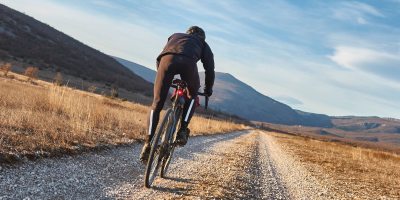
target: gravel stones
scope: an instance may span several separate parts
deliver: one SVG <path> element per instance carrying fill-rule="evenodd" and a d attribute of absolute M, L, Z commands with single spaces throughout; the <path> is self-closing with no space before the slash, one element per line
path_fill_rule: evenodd
<path fill-rule="evenodd" d="M 279 145 L 275 144 L 272 138 L 264 133 L 253 130 L 248 130 L 216 135 L 191 137 L 185 147 L 175 149 L 172 162 L 165 179 L 156 178 L 150 190 L 143 187 L 143 177 L 145 166 L 140 163 L 139 156 L 143 145 L 137 144 L 105 150 L 97 153 L 93 152 L 67 157 L 49 159 L 47 158 L 0 169 L 0 199 L 142 199 L 215 199 L 219 198 L 240 199 L 248 199 L 252 198 L 261 199 L 324 199 L 329 197 L 328 189 L 323 187 L 296 161 L 280 150 Z"/>
<path fill-rule="evenodd" d="M 301 163 L 297 161 L 280 149 L 279 145 L 274 142 L 273 138 L 262 132 L 259 132 L 258 139 L 259 151 L 260 155 L 259 160 L 259 165 L 263 168 L 262 172 L 263 176 L 265 191 L 264 189 L 266 199 L 319 199 L 323 198 L 319 194 L 327 194 L 328 192 L 319 181 L 314 178 L 311 173 L 304 168 Z"/>

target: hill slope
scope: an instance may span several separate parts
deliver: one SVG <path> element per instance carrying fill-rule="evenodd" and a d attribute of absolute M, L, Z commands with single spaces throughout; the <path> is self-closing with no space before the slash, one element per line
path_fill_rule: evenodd
<path fill-rule="evenodd" d="M 157 72 L 148 68 L 133 62 L 120 58 L 113 56 L 112 56 L 113 58 L 126 67 L 132 71 L 136 74 L 140 76 L 149 82 L 154 83 Z"/>
<path fill-rule="evenodd" d="M 148 82 L 109 56 L 84 44 L 65 34 L 31 17 L 0 4 L 0 59 L 5 60 L 10 59 L 9 55 L 18 60 L 23 60 L 35 67 L 44 68 L 52 68 L 67 74 L 77 76 L 86 79 L 101 80 L 110 83 L 116 83 L 121 87 L 131 90 L 143 92 L 152 90 L 152 84 Z"/>

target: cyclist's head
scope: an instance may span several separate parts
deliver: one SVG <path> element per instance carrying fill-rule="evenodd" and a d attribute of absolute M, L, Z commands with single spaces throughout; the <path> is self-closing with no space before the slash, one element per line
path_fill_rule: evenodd
<path fill-rule="evenodd" d="M 205 34 L 204 30 L 202 28 L 195 26 L 191 26 L 187 31 L 186 33 L 189 34 L 194 34 L 200 37 L 201 39 L 205 40 L 206 37 Z"/>

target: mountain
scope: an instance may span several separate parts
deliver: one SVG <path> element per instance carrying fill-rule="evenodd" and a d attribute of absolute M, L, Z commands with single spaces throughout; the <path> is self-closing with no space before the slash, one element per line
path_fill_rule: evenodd
<path fill-rule="evenodd" d="M 215 109 L 219 109 L 223 112 L 237 115 L 250 120 L 289 125 L 298 125 L 322 127 L 331 126 L 332 124 L 329 117 L 330 116 L 296 111 L 290 107 L 258 92 L 248 85 L 244 83 L 227 73 L 216 72 L 216 77 L 214 87 L 214 93 L 209 103 L 210 107 Z M 200 78 L 201 84 L 204 85 L 204 73 L 200 72 Z"/>
<path fill-rule="evenodd" d="M 154 83 L 157 72 L 148 68 L 130 61 L 128 61 L 124 59 L 112 56 L 113 58 L 126 67 L 132 71 L 136 74 L 140 76 L 149 82 Z"/>
<path fill-rule="evenodd" d="M 332 126 L 332 124 L 329 117 L 325 115 L 309 113 L 294 110 L 290 107 L 258 92 L 251 87 L 232 76 L 231 74 L 216 72 L 216 76 L 213 95 L 210 99 L 209 104 L 210 108 L 251 120 L 289 125 L 299 125 L 323 127 Z M 135 73 L 149 81 L 154 81 L 156 75 L 156 71 L 126 60 L 114 57 L 118 61 L 130 69 Z M 199 72 L 201 85 L 204 85 L 204 72 Z"/>
<path fill-rule="evenodd" d="M 12 58 L 29 64 L 40 69 L 46 68 L 50 68 L 65 74 L 76 76 L 85 79 L 107 82 L 111 84 L 117 83 L 118 86 L 129 90 L 143 93 L 153 90 L 153 85 L 134 73 L 111 57 L 78 41 L 71 37 L 31 17 L 0 4 L 0 60 L 6 60 Z"/>

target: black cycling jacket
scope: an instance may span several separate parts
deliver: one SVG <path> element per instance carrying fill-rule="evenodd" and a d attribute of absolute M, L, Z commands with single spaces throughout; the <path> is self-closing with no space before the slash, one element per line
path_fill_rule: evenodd
<path fill-rule="evenodd" d="M 214 82 L 215 76 L 214 67 L 215 69 L 214 63 L 213 54 L 208 44 L 200 38 L 193 34 L 175 33 L 169 37 L 166 45 L 163 50 L 157 58 L 157 70 L 160 62 L 161 57 L 167 54 L 178 54 L 187 56 L 192 58 L 196 60 L 196 62 L 201 59 L 203 66 L 205 70 L 205 89 L 212 89 Z"/>

